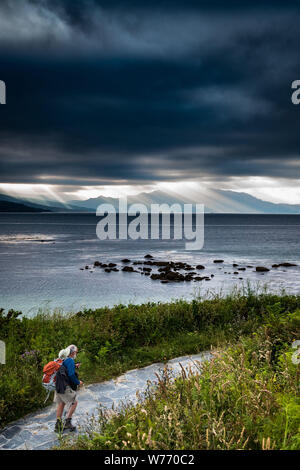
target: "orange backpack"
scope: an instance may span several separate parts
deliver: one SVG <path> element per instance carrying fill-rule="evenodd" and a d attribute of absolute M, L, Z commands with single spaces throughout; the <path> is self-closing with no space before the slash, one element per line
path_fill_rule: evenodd
<path fill-rule="evenodd" d="M 50 362 L 44 366 L 43 371 L 44 374 L 42 380 L 42 384 L 45 389 L 49 392 L 54 391 L 56 386 L 56 376 L 57 372 L 61 365 L 63 361 L 64 360 L 58 359 L 55 360 Z"/>

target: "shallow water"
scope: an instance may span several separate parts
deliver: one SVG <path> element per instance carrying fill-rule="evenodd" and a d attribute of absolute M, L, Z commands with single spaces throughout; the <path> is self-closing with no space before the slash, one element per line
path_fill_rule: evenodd
<path fill-rule="evenodd" d="M 209 214 L 205 216 L 205 243 L 202 251 L 186 251 L 183 240 L 113 240 L 99 241 L 96 235 L 96 225 L 99 220 L 94 214 L 63 214 L 45 213 L 41 214 L 0 214 L 0 307 L 20 309 L 27 315 L 33 315 L 40 309 L 52 311 L 56 308 L 66 312 L 121 303 L 141 303 L 147 301 L 167 301 L 182 297 L 189 299 L 206 292 L 229 292 L 235 285 L 240 287 L 250 282 L 255 287 L 268 284 L 269 289 L 277 291 L 283 288 L 289 293 L 300 293 L 300 215 L 237 215 Z M 124 257 L 141 261 L 146 253 L 151 253 L 157 260 L 184 261 L 193 265 L 202 264 L 207 267 L 200 275 L 215 275 L 210 281 L 162 284 L 138 273 L 106 273 L 101 269 L 79 270 L 86 265 L 92 266 L 94 261 L 114 262 L 121 266 L 120 260 Z M 273 269 L 265 274 L 256 273 L 252 267 L 235 276 L 232 262 L 244 266 L 267 266 L 286 261 L 298 263 L 297 267 Z M 214 264 L 213 259 L 224 259 L 223 265 Z"/>

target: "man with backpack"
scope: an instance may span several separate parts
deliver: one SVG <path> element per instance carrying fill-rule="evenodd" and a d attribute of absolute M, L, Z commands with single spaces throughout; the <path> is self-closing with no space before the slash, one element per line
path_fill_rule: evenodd
<path fill-rule="evenodd" d="M 74 345 L 70 345 L 64 350 L 62 350 L 58 356 L 66 358 L 63 361 L 56 374 L 56 390 L 54 399 L 57 404 L 57 420 L 55 426 L 55 432 L 60 433 L 67 429 L 71 431 L 75 431 L 76 427 L 72 425 L 71 418 L 77 406 L 77 395 L 76 393 L 77 387 L 83 384 L 78 378 L 76 371 L 76 365 L 74 360 L 78 352 L 78 348 Z M 65 405 L 68 407 L 66 419 L 64 423 L 62 421 L 62 417 Z"/>

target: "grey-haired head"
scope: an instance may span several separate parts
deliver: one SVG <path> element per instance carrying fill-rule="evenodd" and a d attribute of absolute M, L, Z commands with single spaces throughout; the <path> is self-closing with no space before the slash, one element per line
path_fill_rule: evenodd
<path fill-rule="evenodd" d="M 70 357 L 75 358 L 77 354 L 78 350 L 77 346 L 75 345 L 69 345 L 67 348 L 63 349 L 59 352 L 59 358 L 64 360 L 65 359 L 68 357 Z"/>

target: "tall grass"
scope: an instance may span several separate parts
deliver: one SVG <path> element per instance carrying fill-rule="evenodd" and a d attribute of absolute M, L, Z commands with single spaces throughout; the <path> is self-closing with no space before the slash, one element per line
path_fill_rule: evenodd
<path fill-rule="evenodd" d="M 203 450 L 210 449 L 219 450 L 300 449 L 300 407 L 298 366 L 291 361 L 292 352 L 291 343 L 300 330 L 300 309 L 291 314 L 282 314 L 278 304 L 273 304 L 263 316 L 263 323 L 256 332 L 240 340 L 236 345 L 214 354 L 213 359 L 202 366 L 199 364 L 197 373 L 183 370 L 180 377 L 174 381 L 170 370 L 165 370 L 162 376 L 158 377 L 156 389 L 149 388 L 146 394 L 136 406 L 127 406 L 118 414 L 111 417 L 103 411 L 99 413 L 98 419 L 90 424 L 85 433 L 73 442 L 63 441 L 60 448 L 94 450 L 108 449 L 131 450 Z"/>
<path fill-rule="evenodd" d="M 7 364 L 0 366 L 0 427 L 11 421 L 43 406 L 46 394 L 41 385 L 42 369 L 44 364 L 58 356 L 58 351 L 69 344 L 77 344 L 79 351 L 78 359 L 82 364 L 80 371 L 81 379 L 87 383 L 104 380 L 116 376 L 129 369 L 146 365 L 156 361 L 163 361 L 179 355 L 196 353 L 211 347 L 217 347 L 238 341 L 241 336 L 246 336 L 257 330 L 270 309 L 278 308 L 283 315 L 293 311 L 300 307 L 300 296 L 258 294 L 250 290 L 246 292 L 236 292 L 224 298 L 217 296 L 208 300 L 196 299 L 191 302 L 181 300 L 171 303 L 148 303 L 141 305 L 119 305 L 112 308 L 104 308 L 93 310 L 85 310 L 68 316 L 40 314 L 32 318 L 23 317 L 19 312 L 0 310 L 0 339 L 6 341 L 7 351 Z"/>

